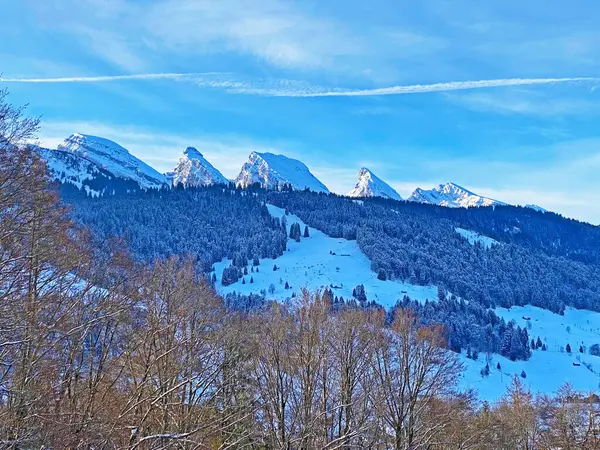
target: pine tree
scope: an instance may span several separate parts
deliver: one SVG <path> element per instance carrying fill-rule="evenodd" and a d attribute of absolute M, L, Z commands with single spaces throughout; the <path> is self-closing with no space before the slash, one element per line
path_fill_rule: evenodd
<path fill-rule="evenodd" d="M 252 276 L 250 279 L 250 284 L 253 284 L 254 282 L 254 280 Z"/>
<path fill-rule="evenodd" d="M 527 376 L 525 371 L 523 369 L 520 375 L 524 380 Z"/>
<path fill-rule="evenodd" d="M 496 367 L 498 371 L 501 371 L 501 366 L 500 362 L 498 362 Z"/>
<path fill-rule="evenodd" d="M 290 288 L 289 284 L 286 280 L 285 284 L 285 288 L 286 290 Z"/>
<path fill-rule="evenodd" d="M 571 347 L 569 343 L 567 343 L 566 348 L 565 347 L 566 352 L 570 354 L 571 352 Z"/>
<path fill-rule="evenodd" d="M 277 265 L 274 265 L 273 267 L 273 271 L 277 271 L 278 269 Z"/>
<path fill-rule="evenodd" d="M 536 347 L 537 349 L 541 348 L 543 344 L 542 343 L 541 338 L 538 336 L 536 343 Z"/>
<path fill-rule="evenodd" d="M 580 353 L 584 353 L 584 350 L 582 345 L 580 345 L 579 350 Z"/>
<path fill-rule="evenodd" d="M 387 280 L 387 276 L 386 271 L 382 268 L 381 267 L 378 271 L 378 275 L 377 276 L 378 280 L 385 281 Z"/>
<path fill-rule="evenodd" d="M 310 237 L 309 233 L 309 229 L 307 225 L 305 225 L 304 234 L 304 238 L 306 238 Z"/>
<path fill-rule="evenodd" d="M 357 301 L 362 302 L 366 302 L 367 300 L 366 292 L 363 284 L 361 284 L 356 286 L 353 290 L 353 296 Z"/>

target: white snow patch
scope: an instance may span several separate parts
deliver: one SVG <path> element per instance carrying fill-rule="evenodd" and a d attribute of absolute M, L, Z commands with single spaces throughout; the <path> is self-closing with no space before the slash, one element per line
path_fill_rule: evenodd
<path fill-rule="evenodd" d="M 600 383 L 600 357 L 589 355 L 589 347 L 596 343 L 600 344 L 600 313 L 590 311 L 567 308 L 564 317 L 546 310 L 528 305 L 528 306 L 495 309 L 496 313 L 507 321 L 514 320 L 519 326 L 528 328 L 529 338 L 537 340 L 538 335 L 548 347 L 548 351 L 534 350 L 529 361 L 512 361 L 496 354 L 492 355 L 489 377 L 481 377 L 480 372 L 486 363 L 486 355 L 480 353 L 478 361 L 474 361 L 464 358 L 466 369 L 463 379 L 464 387 L 476 388 L 482 400 L 497 401 L 505 392 L 515 374 L 520 377 L 521 371 L 525 371 L 527 377 L 519 379 L 534 393 L 553 394 L 565 383 L 570 383 L 574 389 L 584 392 L 598 391 Z M 567 343 L 571 346 L 571 355 L 565 351 Z M 502 371 L 495 369 L 499 361 Z M 579 353 L 580 345 L 585 352 Z M 586 364 L 591 365 L 589 370 Z"/>
<path fill-rule="evenodd" d="M 339 238 L 332 238 L 317 230 L 309 227 L 310 238 L 301 238 L 300 243 L 288 239 L 288 250 L 281 256 L 274 260 L 269 258 L 260 260 L 260 273 L 249 273 L 245 278 L 246 284 L 242 284 L 241 280 L 229 286 L 222 286 L 220 282 L 224 268 L 229 267 L 230 261 L 225 259 L 214 265 L 218 281 L 216 287 L 219 294 L 225 295 L 234 291 L 241 294 L 258 293 L 263 289 L 267 292 L 266 299 L 283 300 L 291 298 L 293 292 L 298 294 L 303 287 L 312 291 L 328 287 L 332 289 L 335 296 L 342 297 L 347 300 L 352 298 L 352 291 L 359 283 L 364 285 L 368 299 L 376 302 L 387 308 L 394 306 L 397 300 L 401 300 L 407 294 L 411 299 L 421 301 L 437 299 L 437 286 L 418 286 L 391 280 L 383 281 L 377 279 L 377 275 L 371 269 L 371 263 L 355 242 Z M 267 205 L 271 215 L 280 218 L 285 215 L 285 210 L 271 205 Z M 288 228 L 295 222 L 300 223 L 303 232 L 305 225 L 297 216 L 290 214 L 286 216 Z M 272 295 L 268 291 L 271 284 L 275 285 L 275 291 Z M 286 280 L 292 288 L 285 290 Z M 272 271 L 275 263 L 279 269 Z M 255 283 L 249 283 L 251 276 Z"/>
<path fill-rule="evenodd" d="M 478 243 L 482 245 L 484 248 L 488 249 L 495 245 L 501 244 L 494 239 L 478 233 L 474 231 L 461 228 L 455 226 L 455 231 L 463 237 L 472 245 L 474 245 Z"/>

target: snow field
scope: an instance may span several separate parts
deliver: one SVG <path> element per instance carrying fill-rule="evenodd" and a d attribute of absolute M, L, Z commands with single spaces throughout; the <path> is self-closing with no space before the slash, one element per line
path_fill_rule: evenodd
<path fill-rule="evenodd" d="M 377 274 L 371 270 L 371 263 L 359 248 L 356 242 L 343 239 L 332 238 L 317 230 L 309 227 L 310 238 L 301 238 L 300 242 L 288 240 L 288 251 L 275 260 L 269 258 L 260 260 L 259 273 L 250 273 L 245 277 L 246 285 L 241 280 L 229 286 L 222 286 L 220 282 L 224 268 L 230 266 L 230 261 L 225 259 L 215 265 L 218 294 L 223 295 L 233 292 L 244 294 L 257 293 L 264 289 L 267 293 L 266 298 L 276 300 L 290 299 L 293 293 L 299 294 L 302 287 L 312 291 L 321 290 L 327 287 L 331 288 L 335 296 L 342 297 L 346 300 L 352 298 L 352 291 L 358 284 L 364 284 L 368 300 L 373 300 L 387 308 L 391 307 L 405 295 L 420 301 L 437 299 L 437 286 L 418 286 L 391 280 L 383 281 L 377 279 Z M 300 223 L 302 233 L 306 225 L 295 215 L 289 214 L 286 218 L 288 228 L 296 222 Z M 284 210 L 272 205 L 267 206 L 272 216 L 280 218 L 285 215 Z M 269 294 L 269 287 L 272 283 L 275 287 L 275 291 Z M 285 290 L 286 281 L 291 289 Z M 254 277 L 254 283 L 250 284 L 250 277 Z M 278 270 L 272 271 L 276 263 Z"/>

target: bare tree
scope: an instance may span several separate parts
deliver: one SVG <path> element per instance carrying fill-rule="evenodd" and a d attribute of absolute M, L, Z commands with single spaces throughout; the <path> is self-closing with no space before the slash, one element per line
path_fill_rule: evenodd
<path fill-rule="evenodd" d="M 461 367 L 456 355 L 445 349 L 445 333 L 441 326 L 418 327 L 414 314 L 409 310 L 398 310 L 390 329 L 381 328 L 372 363 L 376 386 L 372 395 L 378 418 L 383 423 L 389 437 L 388 447 L 396 450 L 426 448 L 433 442 L 440 431 L 449 426 L 448 416 L 437 416 L 435 421 L 426 419 L 432 411 L 433 402 L 437 399 L 449 399 L 457 394 L 457 385 Z"/>

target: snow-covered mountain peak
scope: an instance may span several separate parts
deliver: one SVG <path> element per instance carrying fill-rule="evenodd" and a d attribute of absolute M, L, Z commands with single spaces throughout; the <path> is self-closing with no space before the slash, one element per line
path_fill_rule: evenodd
<path fill-rule="evenodd" d="M 184 151 L 184 155 L 191 159 L 198 159 L 203 158 L 203 155 L 194 147 L 187 147 Z"/>
<path fill-rule="evenodd" d="M 313 175 L 305 164 L 300 161 L 282 155 L 278 155 L 271 153 L 266 153 L 252 152 L 249 156 L 248 160 L 243 166 L 236 180 L 236 184 L 242 187 L 247 187 L 255 183 L 260 183 L 260 185 L 268 189 L 279 189 L 287 184 L 291 185 L 294 189 L 300 190 L 309 189 L 316 192 L 329 192 L 326 186 L 322 183 Z"/>
<path fill-rule="evenodd" d="M 397 200 L 402 200 L 401 196 L 390 186 L 382 180 L 376 176 L 368 168 L 362 167 L 358 174 L 358 180 L 354 188 L 347 195 L 350 197 L 382 197 Z"/>
<path fill-rule="evenodd" d="M 143 188 L 161 188 L 166 182 L 165 176 L 131 154 L 127 149 L 112 141 L 104 138 L 78 133 L 74 133 L 58 145 L 58 150 L 75 154 L 96 164 L 103 169 L 111 173 L 116 177 L 135 181 Z"/>
<path fill-rule="evenodd" d="M 183 153 L 174 169 L 166 174 L 167 179 L 174 185 L 196 186 L 204 186 L 216 184 L 226 184 L 230 181 L 222 175 L 211 163 L 207 161 L 199 151 L 194 147 L 187 147 Z"/>
<path fill-rule="evenodd" d="M 407 200 L 411 201 L 450 207 L 474 207 L 498 205 L 505 205 L 505 203 L 478 195 L 454 183 L 446 183 L 438 186 L 430 190 L 425 190 L 418 187 Z"/>

